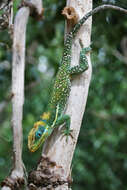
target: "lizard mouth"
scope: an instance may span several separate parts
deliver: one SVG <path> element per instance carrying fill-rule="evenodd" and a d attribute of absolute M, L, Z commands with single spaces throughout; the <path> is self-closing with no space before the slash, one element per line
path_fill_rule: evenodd
<path fill-rule="evenodd" d="M 42 134 L 42 137 L 36 142 L 34 141 L 34 137 L 32 143 L 29 144 L 28 142 L 28 145 L 29 149 L 31 152 L 35 152 L 41 145 L 45 140 L 44 136 Z"/>
<path fill-rule="evenodd" d="M 47 133 L 45 133 L 40 137 L 41 138 L 36 140 L 35 135 L 35 131 L 36 131 L 34 127 L 32 130 L 31 128 L 31 130 L 28 137 L 28 147 L 31 152 L 35 152 L 41 145 L 45 140 L 47 136 Z"/>

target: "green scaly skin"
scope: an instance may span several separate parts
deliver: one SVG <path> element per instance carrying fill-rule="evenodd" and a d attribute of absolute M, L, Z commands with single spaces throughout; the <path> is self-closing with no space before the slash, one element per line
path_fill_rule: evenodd
<path fill-rule="evenodd" d="M 77 66 L 72 67 L 70 66 L 71 60 L 71 55 L 72 41 L 73 39 L 76 35 L 80 28 L 83 24 L 88 18 L 90 15 L 91 17 L 92 12 L 90 12 L 82 18 L 74 27 L 72 30 L 67 36 L 64 47 L 64 51 L 63 56 L 54 84 L 53 90 L 51 96 L 46 112 L 42 113 L 41 120 L 35 123 L 33 128 L 31 130 L 28 137 L 28 147 L 31 152 L 32 152 L 36 151 L 39 147 L 47 138 L 47 137 L 51 134 L 55 127 L 57 127 L 62 124 L 65 124 L 66 130 L 65 128 L 64 133 L 68 138 L 68 134 L 69 136 L 71 131 L 70 128 L 70 116 L 63 113 L 70 93 L 71 88 L 71 84 L 70 79 L 71 79 L 71 75 L 75 74 L 79 74 L 83 72 L 88 69 L 88 64 L 87 59 L 85 54 L 91 50 L 91 48 L 90 47 L 86 48 L 82 48 L 81 52 L 80 53 L 80 64 Z"/>

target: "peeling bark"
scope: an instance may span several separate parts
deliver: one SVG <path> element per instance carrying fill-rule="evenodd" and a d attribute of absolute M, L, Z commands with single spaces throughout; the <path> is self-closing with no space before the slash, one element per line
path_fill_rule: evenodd
<path fill-rule="evenodd" d="M 28 180 L 29 184 L 29 189 L 33 189 L 31 188 L 36 187 L 38 189 L 39 187 L 50 188 L 54 188 L 60 185 L 71 183 L 71 181 L 69 181 L 69 177 L 67 180 L 64 175 L 64 171 L 62 167 L 57 165 L 56 162 L 52 161 L 47 157 L 44 155 L 43 154 L 39 162 L 39 169 L 35 170 L 37 171 L 32 171 L 30 172 Z M 33 182 L 33 178 L 34 180 L 34 185 Z"/>
<path fill-rule="evenodd" d="M 70 30 L 78 21 L 78 17 L 79 19 L 78 15 L 73 7 L 67 7 L 67 6 L 63 9 L 62 14 L 63 15 L 64 15 L 66 19 L 67 23 L 67 28 L 69 32 Z"/>

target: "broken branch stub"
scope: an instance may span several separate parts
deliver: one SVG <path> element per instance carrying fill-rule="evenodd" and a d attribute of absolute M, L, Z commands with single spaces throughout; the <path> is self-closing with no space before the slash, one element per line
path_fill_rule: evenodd
<path fill-rule="evenodd" d="M 78 21 L 78 15 L 73 7 L 69 7 L 68 6 L 64 7 L 64 8 L 62 12 L 62 15 L 64 15 L 66 19 L 73 20 L 73 21 L 75 25 Z"/>
<path fill-rule="evenodd" d="M 42 8 L 42 0 L 23 0 L 20 7 L 29 7 L 30 9 L 30 15 L 35 18 L 39 20 L 42 19 L 44 12 L 44 8 Z"/>

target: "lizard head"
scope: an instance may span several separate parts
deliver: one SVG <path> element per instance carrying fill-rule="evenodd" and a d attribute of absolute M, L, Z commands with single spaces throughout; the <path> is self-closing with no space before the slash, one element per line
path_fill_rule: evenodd
<path fill-rule="evenodd" d="M 50 130 L 51 131 L 49 126 L 47 125 L 45 121 L 39 121 L 35 123 L 34 126 L 29 133 L 28 138 L 28 147 L 31 152 L 35 152 L 46 139 L 50 134 Z"/>

